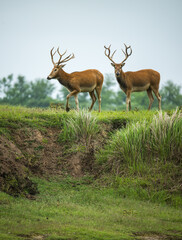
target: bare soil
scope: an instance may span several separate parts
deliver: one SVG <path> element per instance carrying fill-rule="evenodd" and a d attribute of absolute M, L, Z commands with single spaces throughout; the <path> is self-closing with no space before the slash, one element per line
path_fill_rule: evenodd
<path fill-rule="evenodd" d="M 40 130 L 29 128 L 24 128 L 16 130 L 12 130 L 11 135 L 11 140 L 4 136 L 0 136 L 0 189 L 8 193 L 13 195 L 22 194 L 28 196 L 37 193 L 37 189 L 35 184 L 31 181 L 30 176 L 35 175 L 40 177 L 42 176 L 46 177 L 57 176 L 64 176 L 69 174 L 75 177 L 79 177 L 83 176 L 85 170 L 92 169 L 92 163 L 88 163 L 86 160 L 91 157 L 89 157 L 89 153 L 84 154 L 81 152 L 66 154 L 65 155 L 64 146 L 58 142 L 58 137 L 60 130 L 53 128 L 48 128 Z"/>

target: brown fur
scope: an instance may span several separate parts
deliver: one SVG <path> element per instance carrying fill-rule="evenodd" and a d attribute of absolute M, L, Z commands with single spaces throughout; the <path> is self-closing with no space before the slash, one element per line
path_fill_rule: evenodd
<path fill-rule="evenodd" d="M 90 95 L 92 99 L 92 103 L 89 110 L 91 111 L 96 100 L 96 97 L 94 91 L 95 89 L 98 98 L 99 104 L 99 113 L 101 110 L 101 93 L 103 81 L 103 75 L 97 70 L 93 69 L 87 70 L 80 72 L 74 72 L 70 74 L 66 73 L 62 68 L 64 66 L 60 65 L 62 66 L 55 65 L 47 79 L 57 79 L 60 83 L 61 84 L 67 88 L 70 92 L 67 96 L 66 110 L 69 111 L 69 98 L 74 95 L 77 108 L 77 110 L 79 110 L 78 99 L 77 94 L 81 92 L 89 92 Z"/>
<path fill-rule="evenodd" d="M 111 45 L 108 47 L 104 46 L 105 48 L 105 54 L 109 59 L 112 63 L 110 64 L 115 68 L 115 72 L 116 78 L 119 84 L 121 89 L 123 90 L 126 95 L 126 109 L 128 112 L 128 107 L 129 105 L 129 110 L 131 110 L 131 93 L 134 92 L 147 91 L 150 103 L 148 109 L 149 111 L 154 100 L 152 93 L 153 91 L 158 101 L 158 107 L 160 111 L 161 109 L 161 97 L 159 93 L 160 74 L 156 71 L 151 69 L 146 69 L 134 72 L 129 71 L 124 73 L 122 69 L 125 64 L 126 63 L 124 63 L 127 59 L 132 53 L 132 51 L 131 46 L 127 47 L 125 43 L 125 51 L 122 50 L 125 56 L 125 58 L 122 62 L 118 64 L 113 61 L 113 57 L 116 51 L 117 50 L 114 51 L 112 55 L 111 56 L 111 51 L 110 49 Z M 130 49 L 130 53 L 128 53 L 129 48 Z"/>
<path fill-rule="evenodd" d="M 146 69 L 134 72 L 129 71 L 124 73 L 122 69 L 121 64 L 115 64 L 115 70 L 116 78 L 120 86 L 120 87 L 125 93 L 127 97 L 126 100 L 126 109 L 128 112 L 128 104 L 129 106 L 129 110 L 131 110 L 131 93 L 134 92 L 147 91 L 150 103 L 148 109 L 149 111 L 154 100 L 152 93 L 153 91 L 158 100 L 159 106 L 158 106 L 160 111 L 161 109 L 161 97 L 159 93 L 160 74 L 156 71 L 151 69 Z"/>

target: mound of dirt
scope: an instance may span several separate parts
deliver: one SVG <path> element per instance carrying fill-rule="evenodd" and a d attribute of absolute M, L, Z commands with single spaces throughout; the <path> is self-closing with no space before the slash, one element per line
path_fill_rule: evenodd
<path fill-rule="evenodd" d="M 29 128 L 20 128 L 22 129 L 11 130 L 11 140 L 4 136 L 0 136 L 0 189 L 12 195 L 16 195 L 21 194 L 27 196 L 36 194 L 38 192 L 36 184 L 31 181 L 30 176 L 35 175 L 40 177 L 63 176 L 70 174 L 75 177 L 83 176 L 85 170 L 92 169 L 92 163 L 87 161 L 90 156 L 89 151 L 85 154 L 78 152 L 75 154 L 71 153 L 66 155 L 64 151 L 64 146 L 58 142 L 58 138 L 60 130 L 52 128 L 48 128 L 40 130 Z"/>
<path fill-rule="evenodd" d="M 20 160 L 23 156 L 20 151 L 13 142 L 2 136 L 0 138 L 0 189 L 3 191 L 15 196 L 19 195 L 19 194 L 27 196 L 36 194 L 38 192 L 37 187 L 37 185 L 30 180 L 28 174 L 24 165 Z"/>
<path fill-rule="evenodd" d="M 42 176 L 42 175 L 46 176 L 51 175 L 60 175 L 63 173 L 63 169 L 65 164 L 62 161 L 62 147 L 57 141 L 58 136 L 59 132 L 54 129 L 45 129 L 44 131 L 40 131 L 36 129 L 31 129 L 25 128 L 27 129 L 21 129 L 13 133 L 14 142 L 16 142 L 16 146 L 21 153 L 20 158 L 24 165 L 35 175 Z"/>

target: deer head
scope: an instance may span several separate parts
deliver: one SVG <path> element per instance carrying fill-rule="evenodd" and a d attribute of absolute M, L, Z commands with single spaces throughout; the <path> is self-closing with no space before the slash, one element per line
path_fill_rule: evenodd
<path fill-rule="evenodd" d="M 122 68 L 125 64 L 125 62 L 127 59 L 132 53 L 132 51 L 131 46 L 127 47 L 125 43 L 124 46 L 125 44 L 125 51 L 122 50 L 125 56 L 125 58 L 122 62 L 118 64 L 114 62 L 113 57 L 116 51 L 116 49 L 112 54 L 111 56 L 111 52 L 110 48 L 111 46 L 110 44 L 108 48 L 105 46 L 104 45 L 105 49 L 105 54 L 109 59 L 111 61 L 111 65 L 115 68 L 115 71 L 116 77 L 119 77 L 121 73 L 122 69 Z M 128 49 L 130 49 L 130 53 L 128 53 Z"/>
<path fill-rule="evenodd" d="M 55 79 L 59 77 L 59 71 L 66 65 L 62 63 L 64 63 L 67 62 L 76 56 L 73 55 L 75 54 L 71 54 L 66 57 L 63 59 L 62 60 L 63 55 L 65 55 L 67 51 L 67 49 L 62 55 L 60 52 L 58 47 L 57 52 L 58 53 L 60 57 L 57 63 L 55 63 L 53 58 L 56 52 L 56 50 L 53 54 L 53 51 L 54 47 L 53 47 L 50 52 L 51 56 L 51 59 L 54 66 L 51 72 L 47 78 L 48 80 L 53 79 Z"/>

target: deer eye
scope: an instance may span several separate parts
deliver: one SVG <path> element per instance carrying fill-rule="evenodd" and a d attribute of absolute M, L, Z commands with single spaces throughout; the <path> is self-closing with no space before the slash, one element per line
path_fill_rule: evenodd
<path fill-rule="evenodd" d="M 56 69 L 53 71 L 57 71 L 57 67 Z"/>

